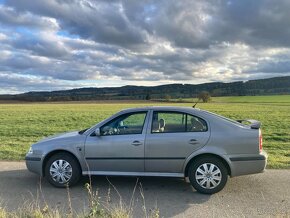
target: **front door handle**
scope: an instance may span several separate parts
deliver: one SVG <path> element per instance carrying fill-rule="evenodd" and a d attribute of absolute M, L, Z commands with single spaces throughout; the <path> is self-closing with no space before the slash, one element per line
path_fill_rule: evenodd
<path fill-rule="evenodd" d="M 189 141 L 189 145 L 190 144 L 194 145 L 199 144 L 198 140 L 194 139 L 190 139 Z"/>
<path fill-rule="evenodd" d="M 132 144 L 132 145 L 137 146 L 142 145 L 142 143 L 141 142 L 136 140 L 137 141 L 133 141 Z"/>

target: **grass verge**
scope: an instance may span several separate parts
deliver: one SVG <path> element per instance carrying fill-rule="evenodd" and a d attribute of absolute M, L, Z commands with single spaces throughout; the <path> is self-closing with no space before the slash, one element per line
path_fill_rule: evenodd
<path fill-rule="evenodd" d="M 17 209 L 13 211 L 10 211 L 0 204 L 0 218 L 71 218 L 75 217 L 80 218 L 131 218 L 135 217 L 134 199 L 134 195 L 138 187 L 139 187 L 140 194 L 142 199 L 142 211 L 139 217 L 150 218 L 160 218 L 159 209 L 155 208 L 148 210 L 145 203 L 145 197 L 143 191 L 142 184 L 138 182 L 137 178 L 136 184 L 133 190 L 132 196 L 129 204 L 125 204 L 122 199 L 122 197 L 114 185 L 108 180 L 110 184 L 119 196 L 119 203 L 112 203 L 110 195 L 111 193 L 111 188 L 108 189 L 108 194 L 105 201 L 99 196 L 98 191 L 93 189 L 91 182 L 85 184 L 85 189 L 88 195 L 88 208 L 82 213 L 78 213 L 73 209 L 71 199 L 70 189 L 67 188 L 67 210 L 54 209 L 50 208 L 46 202 L 42 203 L 38 200 L 36 200 L 31 203 L 25 203 Z M 41 192 L 41 186 L 40 189 Z"/>

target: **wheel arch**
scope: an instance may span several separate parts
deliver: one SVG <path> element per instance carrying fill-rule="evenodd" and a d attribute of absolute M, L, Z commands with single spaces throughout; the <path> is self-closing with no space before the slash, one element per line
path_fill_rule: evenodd
<path fill-rule="evenodd" d="M 75 154 L 67 150 L 59 149 L 51 151 L 47 154 L 46 155 L 43 160 L 42 169 L 42 174 L 45 178 L 45 167 L 48 160 L 54 155 L 60 153 L 64 153 L 68 154 L 74 158 L 77 162 L 79 166 L 79 167 L 82 171 L 82 168 L 79 160 Z"/>
<path fill-rule="evenodd" d="M 212 153 L 201 153 L 203 154 L 198 154 L 195 156 L 191 157 L 191 158 L 187 163 L 184 169 L 184 173 L 185 177 L 188 177 L 188 171 L 189 167 L 191 164 L 191 163 L 200 158 L 207 157 L 214 157 L 222 161 L 226 168 L 229 176 L 231 176 L 232 172 L 231 173 L 231 168 L 229 164 L 226 160 L 226 159 L 222 157 L 219 155 Z"/>

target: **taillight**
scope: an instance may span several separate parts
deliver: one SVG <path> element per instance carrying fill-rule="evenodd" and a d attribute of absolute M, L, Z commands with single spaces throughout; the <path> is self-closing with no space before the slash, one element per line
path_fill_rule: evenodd
<path fill-rule="evenodd" d="M 263 139 L 261 129 L 259 129 L 259 151 L 261 152 L 262 151 L 263 143 Z"/>

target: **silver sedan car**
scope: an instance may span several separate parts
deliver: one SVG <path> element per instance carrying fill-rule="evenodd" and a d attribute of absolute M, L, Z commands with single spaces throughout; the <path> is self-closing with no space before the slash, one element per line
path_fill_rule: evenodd
<path fill-rule="evenodd" d="M 26 156 L 26 165 L 29 170 L 45 177 L 53 185 L 57 187 L 63 187 L 76 184 L 82 175 L 107 175 L 130 176 L 153 176 L 176 177 L 188 177 L 192 185 L 197 191 L 207 194 L 213 194 L 223 189 L 229 176 L 233 177 L 243 175 L 263 172 L 267 162 L 267 155 L 262 149 L 262 136 L 259 122 L 254 120 L 246 120 L 235 121 L 207 111 L 188 107 L 144 107 L 123 110 L 90 128 L 85 130 L 65 133 L 46 138 L 32 145 Z"/>

